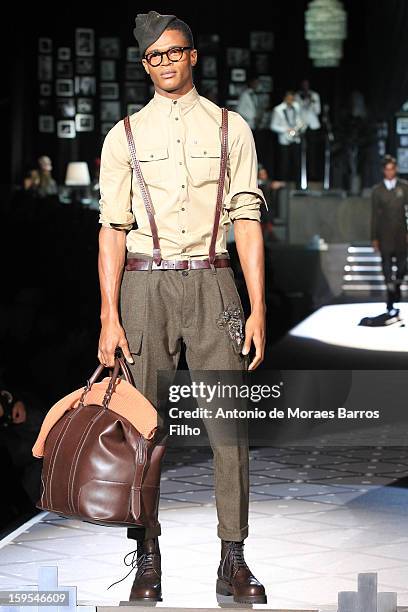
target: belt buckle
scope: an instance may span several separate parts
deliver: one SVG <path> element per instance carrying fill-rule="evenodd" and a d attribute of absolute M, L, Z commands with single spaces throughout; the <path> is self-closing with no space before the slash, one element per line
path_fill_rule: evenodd
<path fill-rule="evenodd" d="M 190 272 L 191 268 L 191 258 L 189 258 L 187 259 L 188 265 L 187 270 L 189 270 Z"/>

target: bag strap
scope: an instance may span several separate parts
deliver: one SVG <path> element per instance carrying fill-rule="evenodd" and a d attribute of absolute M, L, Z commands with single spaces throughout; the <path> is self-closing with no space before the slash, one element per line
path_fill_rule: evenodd
<path fill-rule="evenodd" d="M 147 213 L 151 229 L 153 241 L 153 259 L 156 264 L 160 264 L 161 256 L 157 227 L 155 222 L 152 201 L 143 177 L 139 162 L 136 156 L 136 148 L 130 124 L 130 119 L 128 115 L 124 119 L 124 124 L 130 153 L 142 197 Z M 221 142 L 221 155 L 215 214 L 209 252 L 209 260 L 212 265 L 215 259 L 215 246 L 218 231 L 222 205 L 228 154 L 228 112 L 227 108 L 222 108 L 222 122 L 221 129 L 222 133 Z"/>
<path fill-rule="evenodd" d="M 216 205 L 215 215 L 211 240 L 209 251 L 209 260 L 212 265 L 215 259 L 215 247 L 218 230 L 223 198 L 223 194 L 225 181 L 225 177 L 227 165 L 228 149 L 228 109 L 223 107 L 222 110 L 222 122 L 221 129 L 222 133 L 221 148 L 220 175 L 219 174 Z"/>
<path fill-rule="evenodd" d="M 155 263 L 159 265 L 162 258 L 160 248 L 157 228 L 154 216 L 153 207 L 150 195 L 143 177 L 139 162 L 136 155 L 136 148 L 130 124 L 130 120 L 129 116 L 125 116 L 124 122 L 128 145 L 136 176 L 147 213 L 151 229 L 153 240 L 153 259 Z"/>

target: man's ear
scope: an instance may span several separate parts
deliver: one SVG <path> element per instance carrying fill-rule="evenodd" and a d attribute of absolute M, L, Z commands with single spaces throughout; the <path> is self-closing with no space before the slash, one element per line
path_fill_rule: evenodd
<path fill-rule="evenodd" d="M 191 65 L 194 66 L 197 64 L 198 60 L 198 53 L 196 49 L 195 49 L 191 50 L 190 58 L 191 60 Z"/>
<path fill-rule="evenodd" d="M 144 59 L 142 59 L 142 63 L 144 68 L 146 72 L 146 73 L 150 75 L 149 66 L 148 62 Z"/>

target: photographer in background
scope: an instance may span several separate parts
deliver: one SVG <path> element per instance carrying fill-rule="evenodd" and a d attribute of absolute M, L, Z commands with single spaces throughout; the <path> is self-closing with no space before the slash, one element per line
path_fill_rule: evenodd
<path fill-rule="evenodd" d="M 0 520 L 0 528 L 4 528 L 10 522 L 18 519 L 27 513 L 32 513 L 40 494 L 40 484 L 42 463 L 32 456 L 32 447 L 38 434 L 44 416 L 39 400 L 33 396 L 25 393 L 12 393 L 0 383 L 0 440 L 1 484 L 2 490 L 7 493 L 1 505 Z"/>

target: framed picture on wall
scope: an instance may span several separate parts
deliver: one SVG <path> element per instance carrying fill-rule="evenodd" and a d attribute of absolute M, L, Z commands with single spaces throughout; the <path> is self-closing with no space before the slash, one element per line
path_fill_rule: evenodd
<path fill-rule="evenodd" d="M 66 61 L 71 59 L 71 49 L 68 47 L 60 47 L 57 52 L 58 60 Z"/>
<path fill-rule="evenodd" d="M 55 121 L 53 116 L 51 115 L 39 115 L 38 126 L 40 132 L 45 133 L 53 133 L 55 130 Z"/>
<path fill-rule="evenodd" d="M 119 98 L 119 87 L 118 83 L 111 82 L 105 83 L 101 82 L 100 85 L 100 95 L 101 99 L 106 99 L 115 100 Z"/>
<path fill-rule="evenodd" d="M 53 65 L 52 60 L 53 59 L 51 55 L 39 55 L 38 58 L 38 81 L 52 81 L 52 69 Z"/>
<path fill-rule="evenodd" d="M 45 98 L 40 98 L 38 101 L 39 110 L 41 114 L 51 114 L 53 110 L 53 106 L 51 103 L 51 99 L 52 98 L 49 97 Z"/>
<path fill-rule="evenodd" d="M 102 122 L 101 125 L 101 133 L 104 137 L 110 130 L 110 129 L 114 127 L 115 123 L 113 122 Z"/>
<path fill-rule="evenodd" d="M 248 67 L 250 63 L 250 53 L 249 49 L 243 48 L 233 47 L 229 47 L 231 48 L 227 48 L 227 62 L 228 66 L 235 67 Z"/>
<path fill-rule="evenodd" d="M 121 110 L 119 101 L 102 101 L 100 107 L 101 121 L 118 121 L 121 117 Z"/>
<path fill-rule="evenodd" d="M 218 93 L 218 79 L 201 79 L 200 86 L 200 91 L 201 95 L 210 99 L 213 101 L 217 99 Z"/>
<path fill-rule="evenodd" d="M 146 73 L 143 66 L 140 64 L 135 64 L 129 63 L 131 64 L 126 64 L 125 73 L 125 78 L 130 81 L 132 80 L 136 80 L 140 81 L 145 79 Z"/>
<path fill-rule="evenodd" d="M 62 78 L 72 78 L 73 74 L 73 67 L 72 62 L 61 61 L 57 61 L 56 66 L 56 76 Z"/>
<path fill-rule="evenodd" d="M 273 91 L 273 79 L 272 75 L 259 75 L 258 78 L 259 88 L 259 92 L 265 93 L 269 93 Z"/>
<path fill-rule="evenodd" d="M 139 83 L 125 82 L 125 98 L 126 102 L 132 102 L 145 103 L 147 95 L 146 86 L 144 83 Z"/>
<path fill-rule="evenodd" d="M 78 98 L 77 101 L 77 112 L 83 114 L 88 114 L 93 113 L 93 99 L 91 98 Z"/>
<path fill-rule="evenodd" d="M 246 82 L 246 69 L 242 68 L 233 68 L 231 71 L 231 81 L 234 82 L 240 82 L 238 83 Z"/>
<path fill-rule="evenodd" d="M 40 95 L 43 96 L 51 96 L 52 94 L 52 87 L 51 83 L 40 83 Z"/>
<path fill-rule="evenodd" d="M 64 118 L 71 118 L 75 117 L 76 111 L 74 98 L 64 98 L 62 99 L 57 99 L 56 103 L 58 116 Z"/>
<path fill-rule="evenodd" d="M 396 123 L 396 130 L 397 134 L 401 135 L 402 134 L 408 134 L 408 117 L 398 117 Z"/>
<path fill-rule="evenodd" d="M 229 83 L 228 88 L 228 95 L 232 97 L 239 97 L 246 87 L 245 83 Z"/>
<path fill-rule="evenodd" d="M 116 64 L 115 60 L 111 60 L 103 59 L 100 63 L 100 77 L 102 81 L 114 81 L 116 77 Z"/>
<path fill-rule="evenodd" d="M 133 114 L 137 112 L 143 108 L 143 104 L 131 103 L 127 105 L 127 114 L 129 115 Z"/>
<path fill-rule="evenodd" d="M 76 134 L 75 125 L 75 120 L 61 120 L 57 122 L 57 134 L 58 138 L 75 138 Z"/>
<path fill-rule="evenodd" d="M 74 95 L 73 79 L 57 79 L 56 82 L 56 95 L 59 96 L 64 96 L 69 97 Z"/>
<path fill-rule="evenodd" d="M 257 96 L 258 103 L 260 108 L 266 109 L 270 108 L 271 100 L 271 95 L 268 93 L 258 93 Z"/>
<path fill-rule="evenodd" d="M 220 35 L 215 33 L 211 34 L 199 34 L 198 39 L 198 46 L 201 52 L 216 52 L 219 50 L 220 40 Z"/>
<path fill-rule="evenodd" d="M 87 74 L 93 74 L 95 70 L 95 65 L 94 58 L 92 57 L 78 57 L 76 60 L 76 73 L 80 75 Z"/>
<path fill-rule="evenodd" d="M 101 58 L 119 59 L 120 55 L 120 42 L 119 38 L 115 37 L 103 37 L 99 39 L 99 53 Z"/>
<path fill-rule="evenodd" d="M 207 78 L 217 78 L 217 61 L 215 56 L 205 56 L 201 58 L 201 71 L 202 77 Z"/>
<path fill-rule="evenodd" d="M 38 49 L 39 53 L 43 53 L 47 54 L 48 53 L 52 53 L 52 39 L 47 37 L 40 37 L 38 43 Z"/>
<path fill-rule="evenodd" d="M 96 80 L 94 76 L 75 76 L 75 93 L 82 96 L 87 97 L 93 95 L 95 95 L 96 91 Z"/>
<path fill-rule="evenodd" d="M 94 130 L 94 116 L 90 114 L 77 114 L 75 118 L 76 132 L 88 132 Z"/>
<path fill-rule="evenodd" d="M 127 48 L 127 62 L 137 62 L 141 60 L 140 52 L 138 47 L 133 47 L 133 46 Z"/>
<path fill-rule="evenodd" d="M 251 31 L 250 34 L 250 47 L 251 51 L 272 51 L 274 44 L 274 37 L 272 32 L 264 31 Z"/>
<path fill-rule="evenodd" d="M 400 173 L 404 174 L 408 174 L 408 148 L 398 148 L 397 151 L 397 162 L 399 170 Z"/>
<path fill-rule="evenodd" d="M 271 71 L 271 62 L 270 55 L 262 53 L 259 54 L 256 54 L 255 57 L 254 67 L 257 74 L 265 74 Z"/>
<path fill-rule="evenodd" d="M 75 33 L 75 45 L 76 55 L 81 56 L 93 56 L 95 52 L 94 31 L 93 29 L 85 28 L 76 28 Z"/>

